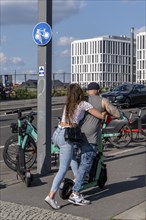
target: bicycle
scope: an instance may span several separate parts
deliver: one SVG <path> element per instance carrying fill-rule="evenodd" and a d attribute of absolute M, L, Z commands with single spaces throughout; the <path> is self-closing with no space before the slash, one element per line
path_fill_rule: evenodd
<path fill-rule="evenodd" d="M 141 107 L 137 113 L 137 111 L 133 112 L 135 111 L 129 111 L 130 115 L 129 120 L 129 124 L 132 134 L 132 140 L 135 142 L 142 142 L 146 141 L 146 114 L 142 116 L 141 117 L 142 111 L 146 110 L 146 107 Z M 132 118 L 133 114 L 138 114 L 136 118 L 135 116 L 133 120 Z"/>
<path fill-rule="evenodd" d="M 124 113 L 120 111 L 121 116 L 120 119 L 117 119 L 108 114 L 103 122 L 102 127 L 102 132 L 101 137 L 102 135 L 102 141 L 104 142 L 108 141 L 109 142 L 114 146 L 118 148 L 126 147 L 131 141 L 132 139 L 132 134 L 131 129 L 128 122 L 128 119 Z"/>
<path fill-rule="evenodd" d="M 4 147 L 3 154 L 3 158 L 5 163 L 8 167 L 14 171 L 17 171 L 17 173 L 26 184 L 26 186 L 30 186 L 32 179 L 32 177 L 30 173 L 30 168 L 32 167 L 36 160 L 37 154 L 37 130 L 33 124 L 32 123 L 34 119 L 34 115 L 38 114 L 34 112 L 33 111 L 23 116 L 22 117 L 22 112 L 26 111 L 27 110 L 31 110 L 31 108 L 20 108 L 5 113 L 8 114 L 17 113 L 18 115 L 18 119 L 17 123 L 12 123 L 11 125 L 12 133 L 17 133 L 17 135 L 14 135 L 7 140 Z M 59 152 L 59 148 L 53 144 L 51 146 L 51 154 L 55 154 Z"/>

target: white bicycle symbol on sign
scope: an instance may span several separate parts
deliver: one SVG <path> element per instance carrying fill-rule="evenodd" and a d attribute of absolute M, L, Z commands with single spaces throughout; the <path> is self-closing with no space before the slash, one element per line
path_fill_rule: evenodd
<path fill-rule="evenodd" d="M 45 28 L 43 29 L 37 29 L 35 36 L 35 39 L 39 41 L 40 41 L 41 45 L 43 42 L 43 38 L 47 40 L 47 38 L 48 40 L 50 36 L 49 32 L 47 32 Z"/>

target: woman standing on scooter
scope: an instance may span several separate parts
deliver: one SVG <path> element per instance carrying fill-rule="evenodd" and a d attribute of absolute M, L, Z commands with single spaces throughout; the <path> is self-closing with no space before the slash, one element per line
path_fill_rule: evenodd
<path fill-rule="evenodd" d="M 53 134 L 53 135 L 52 139 L 54 143 L 58 145 L 60 149 L 59 159 L 60 163 L 59 165 L 59 169 L 53 181 L 51 189 L 48 195 L 45 199 L 46 202 L 54 209 L 59 209 L 60 207 L 54 199 L 57 191 L 66 173 L 67 172 L 71 162 L 73 154 L 73 150 L 74 144 L 68 141 L 65 141 L 64 135 L 66 126 L 67 127 L 76 127 L 83 118 L 86 111 L 93 115 L 94 116 L 100 119 L 104 119 L 105 113 L 101 113 L 95 109 L 92 105 L 85 101 L 84 100 L 84 96 L 83 91 L 79 85 L 77 84 L 70 84 L 70 85 L 67 92 L 67 97 L 65 106 L 63 112 L 62 119 L 58 127 Z M 83 198 L 83 202 L 88 203 L 88 201 Z"/>

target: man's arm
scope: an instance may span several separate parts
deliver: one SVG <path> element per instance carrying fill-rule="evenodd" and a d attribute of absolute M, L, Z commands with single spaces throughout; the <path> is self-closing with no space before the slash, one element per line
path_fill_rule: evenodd
<path fill-rule="evenodd" d="M 110 114 L 115 117 L 118 118 L 120 118 L 120 113 L 117 107 L 113 106 L 108 100 L 109 99 L 103 98 L 102 101 L 102 106 L 104 109 L 105 110 Z"/>

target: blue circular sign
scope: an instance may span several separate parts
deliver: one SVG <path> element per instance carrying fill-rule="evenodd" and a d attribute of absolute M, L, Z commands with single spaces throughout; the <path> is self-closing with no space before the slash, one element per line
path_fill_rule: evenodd
<path fill-rule="evenodd" d="M 51 39 L 52 35 L 52 30 L 49 24 L 45 22 L 41 22 L 37 24 L 34 28 L 32 34 L 33 39 L 36 44 L 42 46 L 46 45 Z"/>

